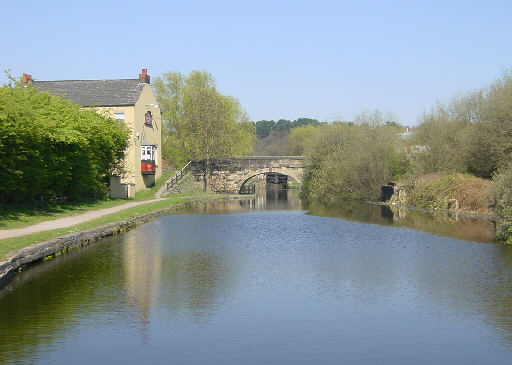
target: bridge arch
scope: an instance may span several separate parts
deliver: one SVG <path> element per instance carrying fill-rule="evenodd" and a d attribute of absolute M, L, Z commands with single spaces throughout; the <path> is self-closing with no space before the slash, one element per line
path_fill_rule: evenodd
<path fill-rule="evenodd" d="M 244 186 L 252 179 L 260 175 L 264 175 L 266 176 L 270 174 L 278 174 L 286 176 L 292 179 L 300 184 L 302 184 L 302 176 L 297 173 L 293 173 L 293 175 L 287 174 L 277 171 L 273 171 L 271 172 L 262 170 L 262 171 L 253 175 L 249 177 L 244 180 L 241 180 L 241 183 L 236 183 L 240 185 L 238 190 L 239 192 L 243 190 Z"/>

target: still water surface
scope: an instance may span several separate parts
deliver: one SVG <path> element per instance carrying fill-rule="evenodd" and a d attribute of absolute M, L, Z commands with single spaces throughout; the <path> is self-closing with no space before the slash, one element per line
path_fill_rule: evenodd
<path fill-rule="evenodd" d="M 283 191 L 271 191 L 255 199 L 208 204 L 173 215 L 164 216 L 126 233 L 31 267 L 0 292 L 0 363 L 55 364 L 211 364 L 512 364 L 512 250 L 493 243 L 494 225 L 486 220 L 409 211 L 394 211 L 386 207 L 354 203 L 335 208 L 302 205 L 299 200 Z"/>

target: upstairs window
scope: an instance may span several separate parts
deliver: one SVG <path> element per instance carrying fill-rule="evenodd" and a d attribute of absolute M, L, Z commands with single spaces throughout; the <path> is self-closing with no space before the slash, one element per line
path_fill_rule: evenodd
<path fill-rule="evenodd" d="M 147 111 L 145 115 L 145 122 L 143 122 L 147 125 L 152 126 L 152 123 L 153 119 L 152 115 L 150 111 Z"/>
<path fill-rule="evenodd" d="M 114 115 L 114 119 L 116 120 L 123 121 L 123 123 L 125 119 L 124 112 L 115 112 Z"/>

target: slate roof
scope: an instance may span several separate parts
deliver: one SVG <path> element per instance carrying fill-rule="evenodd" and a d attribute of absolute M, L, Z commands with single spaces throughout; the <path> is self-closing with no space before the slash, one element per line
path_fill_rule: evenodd
<path fill-rule="evenodd" d="M 62 96 L 76 104 L 86 107 L 91 106 L 99 107 L 104 106 L 108 107 L 113 106 L 133 106 L 138 99 L 146 83 L 142 83 L 137 79 L 117 79 L 115 80 L 73 80 L 51 81 L 33 81 L 32 85 L 41 91 L 46 91 L 56 96 Z"/>

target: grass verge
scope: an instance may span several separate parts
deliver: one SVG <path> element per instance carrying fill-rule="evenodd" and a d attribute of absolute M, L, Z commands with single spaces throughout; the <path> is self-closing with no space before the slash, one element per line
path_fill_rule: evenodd
<path fill-rule="evenodd" d="M 158 189 L 175 173 L 172 171 L 168 171 L 161 176 L 157 181 L 154 187 L 146 190 L 139 191 L 136 195 L 135 199 L 128 200 L 124 199 L 89 200 L 74 202 L 69 202 L 55 201 L 42 204 L 10 205 L 0 204 L 0 229 L 10 229 L 21 228 L 41 222 L 80 214 L 88 211 L 109 208 L 133 201 L 141 201 L 153 199 Z"/>
<path fill-rule="evenodd" d="M 0 261 L 5 260 L 8 253 L 22 248 L 54 238 L 75 232 L 86 230 L 104 225 L 108 223 L 124 220 L 128 218 L 152 212 L 175 204 L 193 201 L 210 199 L 221 196 L 217 194 L 212 194 L 208 195 L 203 193 L 192 196 L 186 193 L 182 194 L 177 194 L 171 198 L 130 208 L 80 224 L 70 227 L 36 233 L 19 237 L 0 240 Z"/>

